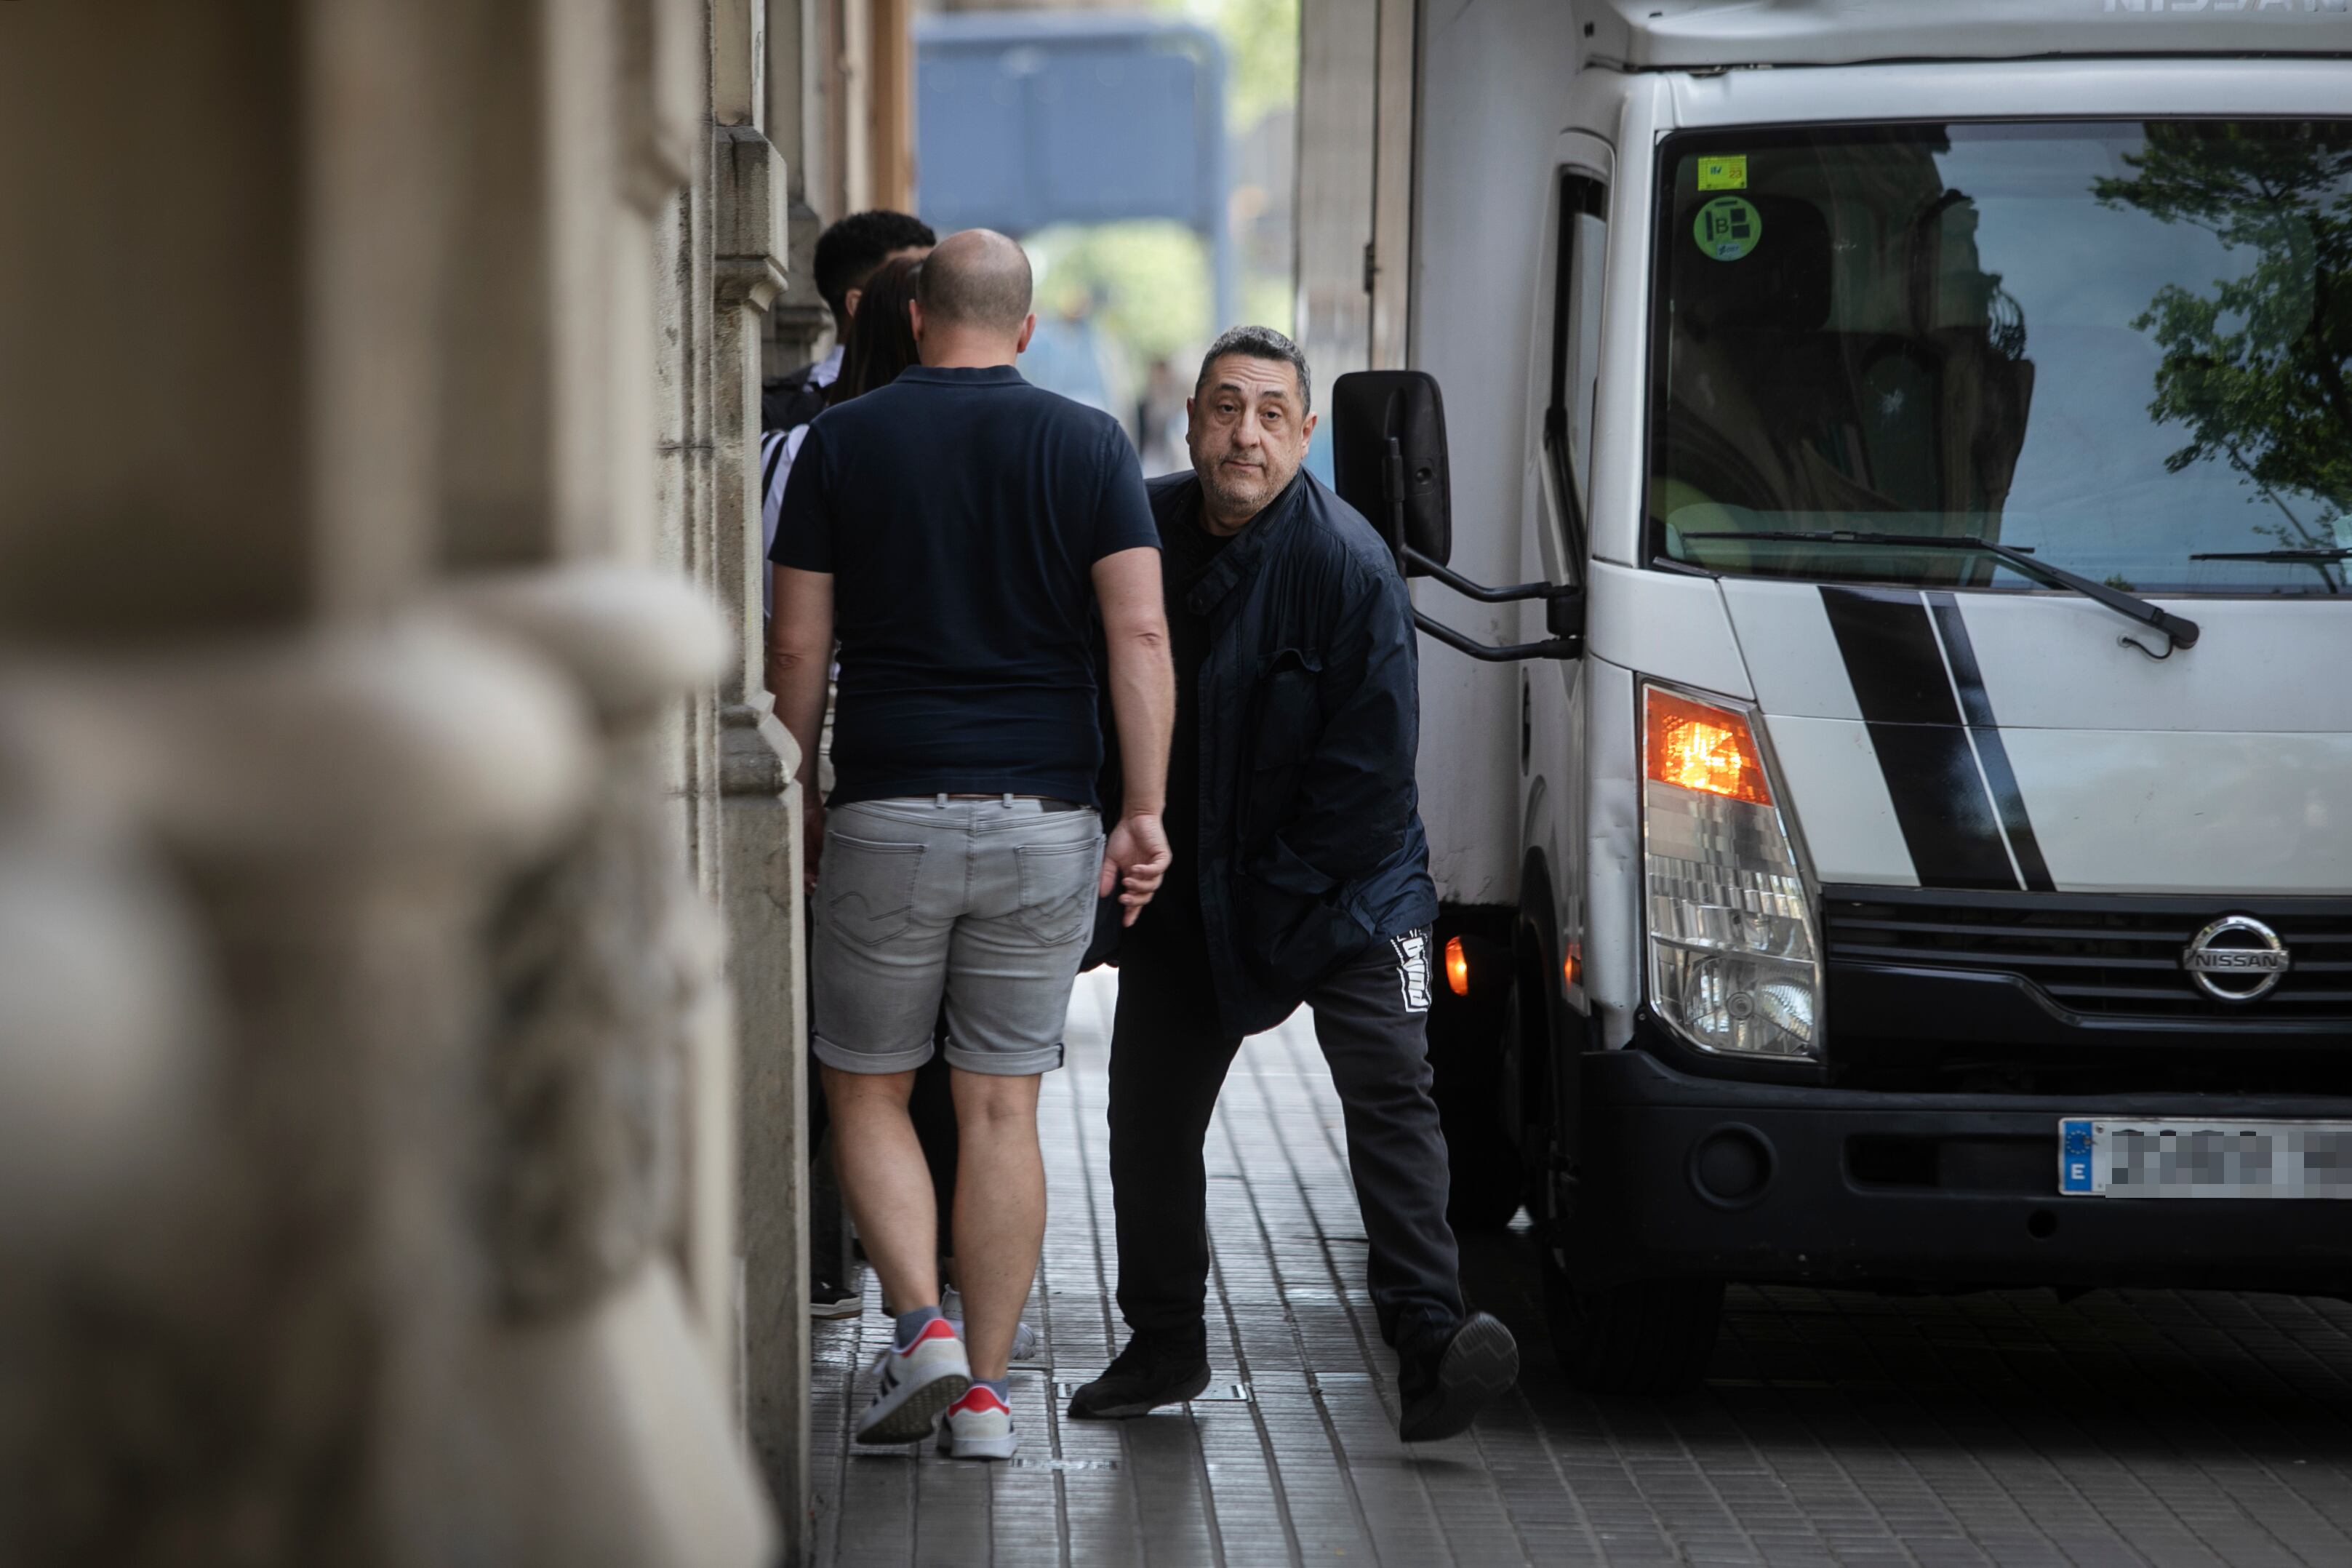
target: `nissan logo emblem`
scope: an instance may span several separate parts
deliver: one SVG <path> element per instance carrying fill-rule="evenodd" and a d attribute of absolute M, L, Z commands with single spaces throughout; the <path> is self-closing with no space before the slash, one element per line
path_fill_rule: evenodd
<path fill-rule="evenodd" d="M 2290 967 L 2290 954 L 2275 931 L 2261 921 L 2243 915 L 2231 915 L 2216 920 L 2200 930 L 2183 951 L 2181 963 L 2196 984 L 2209 995 L 2226 1002 L 2250 1002 L 2270 992 Z"/>

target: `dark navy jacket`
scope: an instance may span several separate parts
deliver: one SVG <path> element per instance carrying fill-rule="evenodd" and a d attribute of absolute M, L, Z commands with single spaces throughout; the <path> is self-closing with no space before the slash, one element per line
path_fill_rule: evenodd
<path fill-rule="evenodd" d="M 1417 649 L 1408 592 L 1378 533 L 1351 508 L 1304 470 L 1216 559 L 1192 591 L 1189 607 L 1210 617 L 1210 652 L 1198 671 L 1201 770 L 1198 859 L 1201 903 L 1220 1016 L 1234 1034 L 1273 1027 L 1334 969 L 1387 939 L 1432 923 L 1438 910 L 1414 784 L 1418 728 Z M 1146 488 L 1161 530 L 1197 510 L 1200 481 L 1190 472 L 1152 480 Z"/>

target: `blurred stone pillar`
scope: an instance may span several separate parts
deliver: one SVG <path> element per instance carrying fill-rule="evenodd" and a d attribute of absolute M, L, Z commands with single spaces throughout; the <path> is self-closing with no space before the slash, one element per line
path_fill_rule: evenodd
<path fill-rule="evenodd" d="M 488 933 L 495 1025 L 487 1064 L 497 1129 L 488 1184 L 496 1323 L 472 1363 L 478 1419 L 492 1427 L 501 1502 L 526 1510 L 534 1528 L 519 1560 L 548 1563 L 764 1563 L 772 1547 L 767 1511 L 741 1447 L 691 1278 L 678 1264 L 680 1238 L 694 1234 L 697 1142 L 709 1135 L 695 1103 L 712 1035 L 726 1028 L 722 926 L 680 858 L 661 781 L 671 766 L 664 715 L 683 686 L 707 687 L 723 647 L 706 598 L 676 581 L 604 565 L 478 580 L 452 600 L 467 623 L 496 629 L 567 673 L 585 698 L 602 741 L 602 764 L 581 827 L 509 886 Z"/>
<path fill-rule="evenodd" d="M 766 83 L 768 135 L 782 151 L 789 166 L 788 283 L 772 317 L 769 370 L 773 373 L 811 363 L 832 338 L 831 314 L 814 285 L 814 244 L 826 223 L 875 205 L 907 205 L 914 185 L 911 9 L 892 0 L 768 0 L 770 67 Z"/>
<path fill-rule="evenodd" d="M 912 34 L 916 7 L 908 0 L 866 0 L 869 56 L 869 75 L 866 105 L 870 149 L 870 189 L 863 205 L 912 212 L 918 174 L 914 137 L 915 64 Z"/>
<path fill-rule="evenodd" d="M 17 1092 L 12 1155 L 40 1186 L 0 1196 L 0 1559 L 15 1563 L 764 1563 L 775 1542 L 725 1394 L 732 1324 L 733 1018 L 717 914 L 720 639 L 709 519 L 660 506 L 655 217 L 695 173 L 708 135 L 705 14 L 699 0 L 85 0 L 0 6 L 0 211 L 43 242 L 0 247 L 8 374 L 0 378 L 0 1092 Z M 700 274 L 686 361 L 710 374 L 709 247 Z"/>
<path fill-rule="evenodd" d="M 820 341 L 831 331 L 830 313 L 814 287 L 814 247 L 825 221 L 816 207 L 826 184 L 821 163 L 827 152 L 823 84 L 832 68 L 823 54 L 823 10 L 832 0 L 763 0 L 768 62 L 761 85 L 766 107 L 761 123 L 783 163 L 785 184 L 784 257 L 785 288 L 769 312 L 769 339 L 763 359 L 763 374 L 780 374 L 814 361 Z"/>

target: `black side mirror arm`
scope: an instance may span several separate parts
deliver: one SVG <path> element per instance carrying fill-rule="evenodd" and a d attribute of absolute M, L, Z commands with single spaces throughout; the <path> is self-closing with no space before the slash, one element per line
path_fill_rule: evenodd
<path fill-rule="evenodd" d="M 1498 646 L 1482 644 L 1416 610 L 1414 617 L 1418 628 L 1461 652 L 1486 662 L 1509 662 L 1536 658 L 1573 658 L 1582 656 L 1586 595 L 1582 585 L 1559 586 L 1545 581 L 1492 589 L 1466 579 L 1407 546 L 1402 549 L 1402 562 L 1469 598 L 1485 603 L 1542 601 L 1546 606 L 1547 629 L 1553 634 L 1549 639 L 1535 643 Z"/>
<path fill-rule="evenodd" d="M 1458 574 L 1405 542 L 1404 465 L 1401 442 L 1392 436 L 1388 438 L 1383 471 L 1383 488 L 1388 503 L 1385 535 L 1401 575 L 1428 575 L 1465 596 L 1484 603 L 1544 601 L 1549 638 L 1541 642 L 1500 646 L 1483 644 L 1416 610 L 1413 617 L 1419 629 L 1473 658 L 1486 662 L 1512 662 L 1538 658 L 1574 658 L 1581 656 L 1585 615 L 1585 592 L 1581 585 L 1558 586 L 1543 581 L 1490 589 Z"/>
<path fill-rule="evenodd" d="M 1416 610 L 1413 617 L 1419 629 L 1473 658 L 1485 662 L 1500 663 L 1542 658 L 1570 659 L 1580 658 L 1583 650 L 1580 631 L 1571 636 L 1557 637 L 1541 642 L 1499 646 L 1482 644 Z M 1569 590 L 1575 595 L 1574 619 L 1582 621 L 1581 590 Z M 1552 629 L 1557 630 L 1561 617 L 1555 604 L 1553 614 L 1547 616 Z"/>

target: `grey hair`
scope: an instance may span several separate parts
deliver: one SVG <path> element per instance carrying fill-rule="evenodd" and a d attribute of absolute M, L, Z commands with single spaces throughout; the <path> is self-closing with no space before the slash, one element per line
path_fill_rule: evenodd
<path fill-rule="evenodd" d="M 1202 361 L 1194 391 L 1196 398 L 1205 387 L 1211 368 L 1217 360 L 1230 354 L 1239 354 L 1266 362 L 1286 363 L 1294 370 L 1302 403 L 1301 415 L 1311 410 L 1311 377 L 1305 354 L 1290 338 L 1266 326 L 1243 325 L 1226 330 L 1212 343 Z"/>

